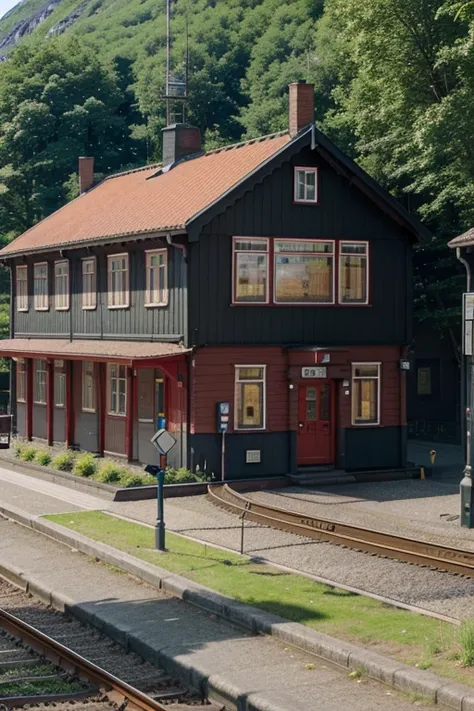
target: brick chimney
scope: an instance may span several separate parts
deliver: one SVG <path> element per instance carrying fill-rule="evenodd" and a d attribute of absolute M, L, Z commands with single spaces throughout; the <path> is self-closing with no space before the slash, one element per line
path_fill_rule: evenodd
<path fill-rule="evenodd" d="M 92 187 L 94 180 L 94 157 L 79 157 L 79 165 L 78 169 L 79 179 L 79 189 L 81 195 L 86 192 Z"/>
<path fill-rule="evenodd" d="M 308 84 L 303 80 L 289 84 L 289 134 L 292 139 L 303 129 L 314 122 L 314 84 Z"/>
<path fill-rule="evenodd" d="M 200 132 L 198 128 L 182 123 L 166 126 L 163 130 L 163 164 L 166 166 L 188 156 L 201 152 L 201 145 Z"/>

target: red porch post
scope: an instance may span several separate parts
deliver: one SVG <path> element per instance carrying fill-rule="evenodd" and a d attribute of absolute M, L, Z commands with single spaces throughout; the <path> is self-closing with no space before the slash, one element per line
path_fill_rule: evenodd
<path fill-rule="evenodd" d="M 133 458 L 133 421 L 135 409 L 134 405 L 135 399 L 135 380 L 133 372 L 133 368 L 127 368 L 127 388 L 126 411 L 126 441 L 125 446 L 127 459 L 130 463 Z"/>
<path fill-rule="evenodd" d="M 65 422 L 65 427 L 66 431 L 65 433 L 66 447 L 71 447 L 74 442 L 74 431 L 75 417 L 74 408 L 73 385 L 72 379 L 73 361 L 67 360 L 65 363 L 66 385 Z"/>
<path fill-rule="evenodd" d="M 25 429 L 26 439 L 31 442 L 33 431 L 33 359 L 27 357 L 26 362 L 26 418 Z"/>
<path fill-rule="evenodd" d="M 106 412 L 107 375 L 106 364 L 101 362 L 97 364 L 97 368 L 98 376 L 96 380 L 96 386 L 98 389 L 97 395 L 99 418 L 99 428 L 98 447 L 100 456 L 104 457 L 105 443 L 105 434 Z"/>
<path fill-rule="evenodd" d="M 47 429 L 47 441 L 49 446 L 52 446 L 53 442 L 53 418 L 54 396 L 54 361 L 48 359 L 47 364 L 47 388 L 46 407 Z"/>

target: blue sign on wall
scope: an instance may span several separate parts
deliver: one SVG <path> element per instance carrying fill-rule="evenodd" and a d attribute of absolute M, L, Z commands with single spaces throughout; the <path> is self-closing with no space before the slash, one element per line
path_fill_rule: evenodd
<path fill-rule="evenodd" d="M 219 433 L 227 432 L 230 422 L 230 403 L 226 402 L 217 403 L 217 429 Z"/>

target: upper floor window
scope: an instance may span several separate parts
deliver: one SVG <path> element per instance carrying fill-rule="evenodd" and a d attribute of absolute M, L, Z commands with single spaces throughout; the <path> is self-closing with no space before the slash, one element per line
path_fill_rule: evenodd
<path fill-rule="evenodd" d="M 268 303 L 269 239 L 252 239 L 234 238 L 233 245 L 234 295 L 233 302 L 238 303 Z"/>
<path fill-rule="evenodd" d="M 108 368 L 109 382 L 108 392 L 109 396 L 109 406 L 108 410 L 110 415 L 125 416 L 126 412 L 127 383 L 126 372 L 126 366 L 115 364 L 109 364 Z"/>
<path fill-rule="evenodd" d="M 339 303 L 344 304 L 368 304 L 368 242 L 340 242 L 339 275 Z"/>
<path fill-rule="evenodd" d="M 166 249 L 146 251 L 146 285 L 145 306 L 162 306 L 168 304 L 168 257 Z"/>
<path fill-rule="evenodd" d="M 27 269 L 27 265 L 18 265 L 16 268 L 16 289 L 17 307 L 17 311 L 28 311 L 28 292 Z"/>
<path fill-rule="evenodd" d="M 380 363 L 354 363 L 352 367 L 352 425 L 376 425 L 380 424 Z"/>
<path fill-rule="evenodd" d="M 108 256 L 108 304 L 109 308 L 124 308 L 129 306 L 129 254 L 115 254 Z"/>
<path fill-rule="evenodd" d="M 261 365 L 256 366 L 250 365 L 250 366 L 235 366 L 235 430 L 256 430 L 265 428 L 265 417 L 266 383 L 265 375 L 266 367 Z"/>
<path fill-rule="evenodd" d="M 34 395 L 33 400 L 35 404 L 46 404 L 46 383 L 47 379 L 46 360 L 34 360 L 34 386 L 33 391 Z"/>
<path fill-rule="evenodd" d="M 48 289 L 48 264 L 44 262 L 42 263 L 38 263 L 34 265 L 34 306 L 35 310 L 48 310 L 49 306 Z"/>
<path fill-rule="evenodd" d="M 54 360 L 54 402 L 56 407 L 61 408 L 65 408 L 65 399 L 66 395 L 65 390 L 65 384 L 66 378 L 64 370 L 64 360 Z"/>
<path fill-rule="evenodd" d="M 82 378 L 82 410 L 86 412 L 96 412 L 95 382 L 94 377 L 94 363 L 89 361 L 83 361 Z"/>
<path fill-rule="evenodd" d="M 26 363 L 25 359 L 19 358 L 17 362 L 16 374 L 17 374 L 16 382 L 17 386 L 17 402 L 26 402 Z"/>
<path fill-rule="evenodd" d="M 97 305 L 96 265 L 96 257 L 84 258 L 82 261 L 82 309 L 95 309 Z"/>
<path fill-rule="evenodd" d="M 61 261 L 56 261 L 54 266 L 55 272 L 55 310 L 69 310 L 69 260 L 63 260 Z"/>
<path fill-rule="evenodd" d="M 275 240 L 274 247 L 274 299 L 276 303 L 334 303 L 334 243 L 319 241 Z"/>
<path fill-rule="evenodd" d="M 318 168 L 302 167 L 295 167 L 294 180 L 294 202 L 317 203 L 318 201 Z"/>

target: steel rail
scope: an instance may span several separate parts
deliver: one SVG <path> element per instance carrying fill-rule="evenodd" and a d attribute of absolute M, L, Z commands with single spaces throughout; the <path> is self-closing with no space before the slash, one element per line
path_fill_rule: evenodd
<path fill-rule="evenodd" d="M 88 682 L 103 693 L 107 695 L 110 700 L 115 702 L 120 706 L 127 700 L 127 709 L 135 711 L 169 711 L 169 707 L 164 706 L 144 693 L 109 673 L 40 631 L 0 608 L 0 629 L 17 638 L 55 665 L 66 671 L 70 674 Z M 0 698 L 0 701 L 8 706 L 11 700 L 7 698 Z M 37 697 L 38 699 L 44 701 L 44 697 Z"/>
<path fill-rule="evenodd" d="M 208 487 L 208 497 L 215 504 L 250 521 L 272 528 L 288 532 L 311 539 L 322 540 L 387 558 L 391 558 L 457 574 L 474 577 L 474 552 L 443 545 L 421 541 L 368 528 L 343 523 L 320 517 L 313 517 L 291 510 L 258 503 L 233 490 L 228 484 L 223 485 L 212 485 Z"/>

